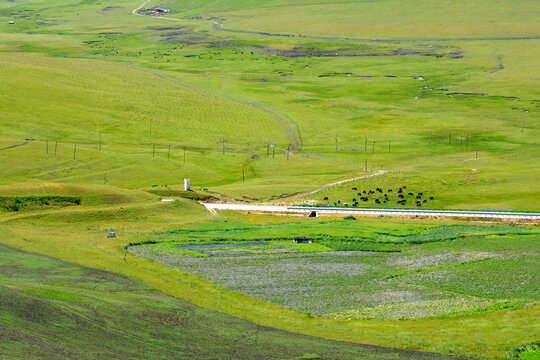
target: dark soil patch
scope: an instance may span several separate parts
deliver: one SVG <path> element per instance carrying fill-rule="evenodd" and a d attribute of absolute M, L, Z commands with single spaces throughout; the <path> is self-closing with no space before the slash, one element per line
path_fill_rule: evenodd
<path fill-rule="evenodd" d="M 146 27 L 145 30 L 165 31 L 180 30 L 186 28 L 186 26 L 182 26 L 181 25 L 177 26 L 161 27 L 152 26 Z"/>
<path fill-rule="evenodd" d="M 225 248 L 243 246 L 267 246 L 272 244 L 264 241 L 251 241 L 253 242 L 230 243 L 208 244 L 181 245 L 176 245 L 177 248 L 187 250 L 213 249 L 214 248 Z"/>
<path fill-rule="evenodd" d="M 109 6 L 104 8 L 100 11 L 104 12 L 107 12 L 123 9 L 123 7 L 117 6 Z"/>

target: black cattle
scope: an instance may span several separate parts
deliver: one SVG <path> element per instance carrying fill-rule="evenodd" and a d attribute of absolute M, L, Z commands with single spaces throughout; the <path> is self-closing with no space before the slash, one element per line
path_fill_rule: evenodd
<path fill-rule="evenodd" d="M 393 192 L 392 189 L 388 189 L 388 192 Z"/>
<path fill-rule="evenodd" d="M 416 203 L 417 208 L 418 207 L 421 207 L 421 203 Z"/>
<path fill-rule="evenodd" d="M 334 206 L 337 206 L 337 204 L 338 203 L 334 202 Z"/>
<path fill-rule="evenodd" d="M 415 199 L 421 199 L 421 196 L 419 195 L 415 197 L 417 198 Z"/>
<path fill-rule="evenodd" d="M 399 188 L 398 190 L 398 194 L 399 192 L 401 195 L 402 191 L 402 188 Z"/>
<path fill-rule="evenodd" d="M 414 193 L 410 192 L 407 194 L 410 196 L 414 196 Z"/>
<path fill-rule="evenodd" d="M 431 197 L 428 199 L 433 200 L 434 200 L 434 197 Z"/>
<path fill-rule="evenodd" d="M 422 196 L 424 194 L 421 192 L 419 192 L 418 195 Z"/>
<path fill-rule="evenodd" d="M 356 198 L 353 198 L 353 202 L 356 202 L 357 201 Z"/>
<path fill-rule="evenodd" d="M 401 194 L 397 196 L 399 197 L 398 198 L 404 199 L 403 198 L 405 197 Z"/>
<path fill-rule="evenodd" d="M 384 200 L 383 203 L 386 203 L 388 201 Z"/>
<path fill-rule="evenodd" d="M 337 202 L 339 205 L 341 203 L 339 199 Z"/>
<path fill-rule="evenodd" d="M 368 198 L 362 198 L 361 197 L 362 201 L 367 202 L 368 200 Z"/>
<path fill-rule="evenodd" d="M 352 190 L 357 190 L 357 188 L 355 187 L 353 187 Z"/>
<path fill-rule="evenodd" d="M 403 190 L 404 189 L 408 188 L 406 186 L 402 186 Z"/>
<path fill-rule="evenodd" d="M 426 203 L 428 201 L 425 199 L 424 198 L 423 203 Z"/>
<path fill-rule="evenodd" d="M 360 192 L 358 192 L 357 195 L 361 196 L 363 194 Z"/>
<path fill-rule="evenodd" d="M 380 200 L 379 199 L 375 199 L 375 202 L 378 204 L 380 204 Z"/>
<path fill-rule="evenodd" d="M 324 197 L 324 200 L 328 200 L 328 197 Z"/>
<path fill-rule="evenodd" d="M 366 191 L 365 190 L 361 193 L 366 194 Z"/>

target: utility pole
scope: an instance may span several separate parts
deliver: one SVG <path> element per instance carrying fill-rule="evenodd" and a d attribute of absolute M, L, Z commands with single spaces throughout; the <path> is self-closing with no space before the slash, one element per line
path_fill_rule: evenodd
<path fill-rule="evenodd" d="M 74 146 L 74 150 L 73 159 L 76 160 L 76 155 L 77 143 L 75 143 Z"/>
<path fill-rule="evenodd" d="M 153 160 L 155 157 L 155 144 L 153 144 Z"/>
<path fill-rule="evenodd" d="M 367 146 L 368 140 L 366 137 L 365 142 L 364 151 L 367 152 Z"/>
<path fill-rule="evenodd" d="M 476 150 L 476 160 L 478 160 L 478 150 Z"/>
<path fill-rule="evenodd" d="M 275 146 L 276 145 L 272 146 L 273 152 L 272 157 L 274 160 L 275 156 Z"/>
<path fill-rule="evenodd" d="M 367 158 L 365 161 L 365 170 L 367 173 Z"/>
<path fill-rule="evenodd" d="M 287 150 L 287 160 L 289 160 L 290 150 L 290 145 L 289 143 Z"/>
<path fill-rule="evenodd" d="M 222 155 L 225 155 L 225 144 L 226 140 L 223 136 L 222 138 Z"/>
<path fill-rule="evenodd" d="M 432 129 L 430 126 L 429 133 L 429 144 L 431 144 L 432 133 Z"/>
<path fill-rule="evenodd" d="M 466 145 L 468 149 L 469 146 L 469 134 L 467 134 L 466 137 Z"/>
<path fill-rule="evenodd" d="M 54 154 L 56 157 L 57 151 L 57 149 L 58 141 L 55 142 Z"/>
<path fill-rule="evenodd" d="M 171 146 L 170 144 L 168 147 L 168 161 L 170 161 Z"/>
<path fill-rule="evenodd" d="M 335 139 L 336 145 L 336 149 L 334 150 L 338 151 L 338 142 L 339 138 L 338 140 L 338 134 L 336 133 Z"/>
<path fill-rule="evenodd" d="M 373 141 L 372 153 L 374 153 L 375 145 L 376 141 Z"/>
<path fill-rule="evenodd" d="M 245 182 L 245 171 L 243 167 L 242 170 L 242 181 Z"/>
<path fill-rule="evenodd" d="M 49 153 L 48 146 L 48 140 L 46 140 L 46 153 L 48 154 Z"/>

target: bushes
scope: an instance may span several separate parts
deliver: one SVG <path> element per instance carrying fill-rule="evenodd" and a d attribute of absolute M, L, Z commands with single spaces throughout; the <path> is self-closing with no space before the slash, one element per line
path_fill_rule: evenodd
<path fill-rule="evenodd" d="M 540 341 L 534 341 L 536 342 L 529 343 L 518 347 L 511 350 L 508 354 L 508 358 L 509 360 L 528 359 L 529 357 L 523 356 L 521 355 L 523 354 L 530 353 L 534 353 L 534 355 L 530 357 L 532 359 L 538 358 L 535 356 L 540 353 Z"/>
<path fill-rule="evenodd" d="M 213 196 L 207 194 L 203 194 L 192 191 L 188 191 L 167 189 L 168 190 L 147 190 L 147 192 L 163 197 L 180 197 L 184 198 L 198 201 L 202 201 L 217 200 L 217 198 Z"/>
<path fill-rule="evenodd" d="M 72 196 L 16 196 L 12 197 L 0 197 L 0 208 L 6 211 L 15 212 L 46 207 L 59 207 L 76 205 L 80 205 L 81 201 L 80 197 Z"/>

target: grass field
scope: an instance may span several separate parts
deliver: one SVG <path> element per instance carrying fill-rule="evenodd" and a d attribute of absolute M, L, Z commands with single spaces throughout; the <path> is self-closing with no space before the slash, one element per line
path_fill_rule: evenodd
<path fill-rule="evenodd" d="M 350 202 L 362 191 L 382 188 L 390 199 L 385 203 L 380 193 L 359 205 L 396 207 L 398 187 L 423 194 L 421 208 L 539 210 L 540 198 L 539 47 L 538 4 L 534 1 L 338 1 L 316 2 L 304 0 L 197 1 L 154 0 L 143 6 L 172 9 L 166 17 L 136 15 L 143 0 L 78 1 L 0 1 L 0 242 L 31 253 L 2 246 L 0 319 L 6 326 L 0 345 L 8 358 L 39 357 L 55 352 L 66 358 L 143 357 L 141 349 L 152 347 L 152 357 L 187 357 L 250 358 L 272 353 L 281 358 L 359 358 L 395 358 L 397 353 L 294 335 L 299 333 L 328 339 L 485 359 L 532 358 L 538 353 L 538 229 L 534 223 L 516 226 L 444 220 L 374 218 L 354 221 L 327 221 L 224 212 L 215 217 L 193 200 L 326 204 Z M 174 248 L 174 243 L 251 241 L 268 238 L 270 248 L 245 248 L 256 255 L 216 256 Z M 128 243 L 161 242 L 140 247 L 147 257 L 179 256 L 191 256 L 179 269 L 127 252 Z M 182 325 L 158 322 L 170 316 L 173 308 L 189 310 L 200 322 L 186 324 L 198 337 L 176 331 Z M 296 234 L 316 237 L 310 251 L 264 255 L 264 251 L 281 251 Z M 112 289 L 142 288 L 133 292 L 112 292 L 85 282 L 80 275 L 98 272 Z M 43 317 L 18 309 L 16 303 L 43 308 Z M 35 264 L 43 269 L 69 269 L 61 274 L 27 272 Z M 186 194 L 181 183 L 189 177 L 196 192 Z M 158 325 L 152 334 L 144 325 L 147 314 Z M 311 302 L 300 300 L 315 289 L 321 289 Z M 238 279 L 227 277 L 232 268 L 246 276 Z M 106 324 L 93 323 L 96 314 L 107 317 Z M 110 230 L 119 234 L 117 239 L 104 238 Z M 320 270 L 298 273 L 298 266 Z M 335 186 L 332 182 L 365 177 Z M 253 286 L 253 279 L 263 279 L 261 287 Z M 215 343 L 205 336 L 215 330 Z M 108 345 L 100 353 L 99 338 Z M 141 304 L 141 308 L 126 307 L 129 302 Z M 80 305 L 90 303 L 95 313 Z M 121 314 L 133 314 L 131 323 Z M 47 327 L 53 318 L 59 326 Z M 412 197 L 405 207 L 415 207 Z"/>
<path fill-rule="evenodd" d="M 342 220 L 311 223 L 290 223 L 256 226 L 248 224 L 218 223 L 159 234 L 186 240 L 174 240 L 130 247 L 130 252 L 209 279 L 229 289 L 304 312 L 341 318 L 367 318 L 402 319 L 438 316 L 450 316 L 492 307 L 497 311 L 503 303 L 511 307 L 533 303 L 538 300 L 538 274 L 536 244 L 539 234 L 537 230 L 504 226 L 437 226 L 403 223 L 381 228 L 378 222 Z M 262 239 L 267 242 L 267 246 L 239 246 L 225 250 L 216 247 L 229 241 L 244 241 L 246 245 L 251 241 Z M 314 244 L 291 244 L 294 236 L 307 236 L 314 239 Z M 185 244 L 210 244 L 203 250 L 183 250 L 176 247 Z M 498 286 L 489 287 L 494 278 Z"/>
<path fill-rule="evenodd" d="M 124 358 L 183 359 L 270 359 L 278 357 L 283 359 L 330 358 L 356 359 L 360 357 L 368 359 L 392 359 L 396 357 L 412 359 L 445 358 L 441 356 L 364 346 L 325 340 L 273 330 L 222 314 L 204 309 L 166 295 L 140 282 L 115 274 L 83 267 L 70 263 L 0 245 L 1 288 L 0 297 L 0 321 L 2 325 L 2 336 L 0 340 L 0 349 L 4 358 L 16 358 L 35 359 L 50 358 L 51 354 L 58 359 Z"/>
<path fill-rule="evenodd" d="M 139 4 L 133 1 L 117 0 L 104 7 L 96 2 L 81 4 L 76 14 L 66 2 L 3 3 L 0 8 L 3 48 L 0 61 L 7 76 L 3 103 L 2 142 L 1 162 L 10 164 L 23 156 L 28 161 L 3 169 L 3 183 L 33 179 L 72 183 L 107 183 L 126 188 L 179 184 L 178 178 L 189 176 L 195 186 L 207 187 L 231 200 L 257 199 L 269 200 L 303 194 L 333 181 L 372 173 L 382 168 L 393 172 L 374 185 L 402 186 L 402 181 L 435 191 L 436 202 L 422 206 L 447 208 L 536 209 L 538 176 L 538 90 L 534 83 L 538 50 L 537 29 L 531 18 L 534 2 L 520 1 L 509 15 L 504 3 L 464 5 L 396 5 L 393 1 L 334 3 L 331 15 L 318 4 L 290 3 L 159 2 L 173 11 L 172 20 L 130 14 Z M 338 38 L 280 37 L 249 33 L 216 31 L 212 28 L 216 10 L 226 26 L 243 27 L 255 22 L 279 32 L 284 22 L 308 30 L 310 24 L 330 26 L 334 32 L 351 36 L 368 28 L 396 41 L 378 42 Z M 373 11 L 389 14 L 377 25 L 401 34 L 386 34 L 368 21 L 357 21 L 355 31 L 340 14 L 359 13 L 369 19 Z M 466 37 L 499 37 L 503 34 L 516 40 L 459 40 Z M 407 28 L 421 16 L 427 23 L 409 34 Z M 303 17 L 290 22 L 286 14 L 296 14 L 299 7 Z M 400 43 L 403 36 L 427 39 Z M 396 22 L 396 14 L 405 14 L 403 22 Z M 443 42 L 428 39 L 447 37 Z M 290 156 L 285 149 L 296 149 Z M 78 155 L 73 159 L 76 142 Z"/>

